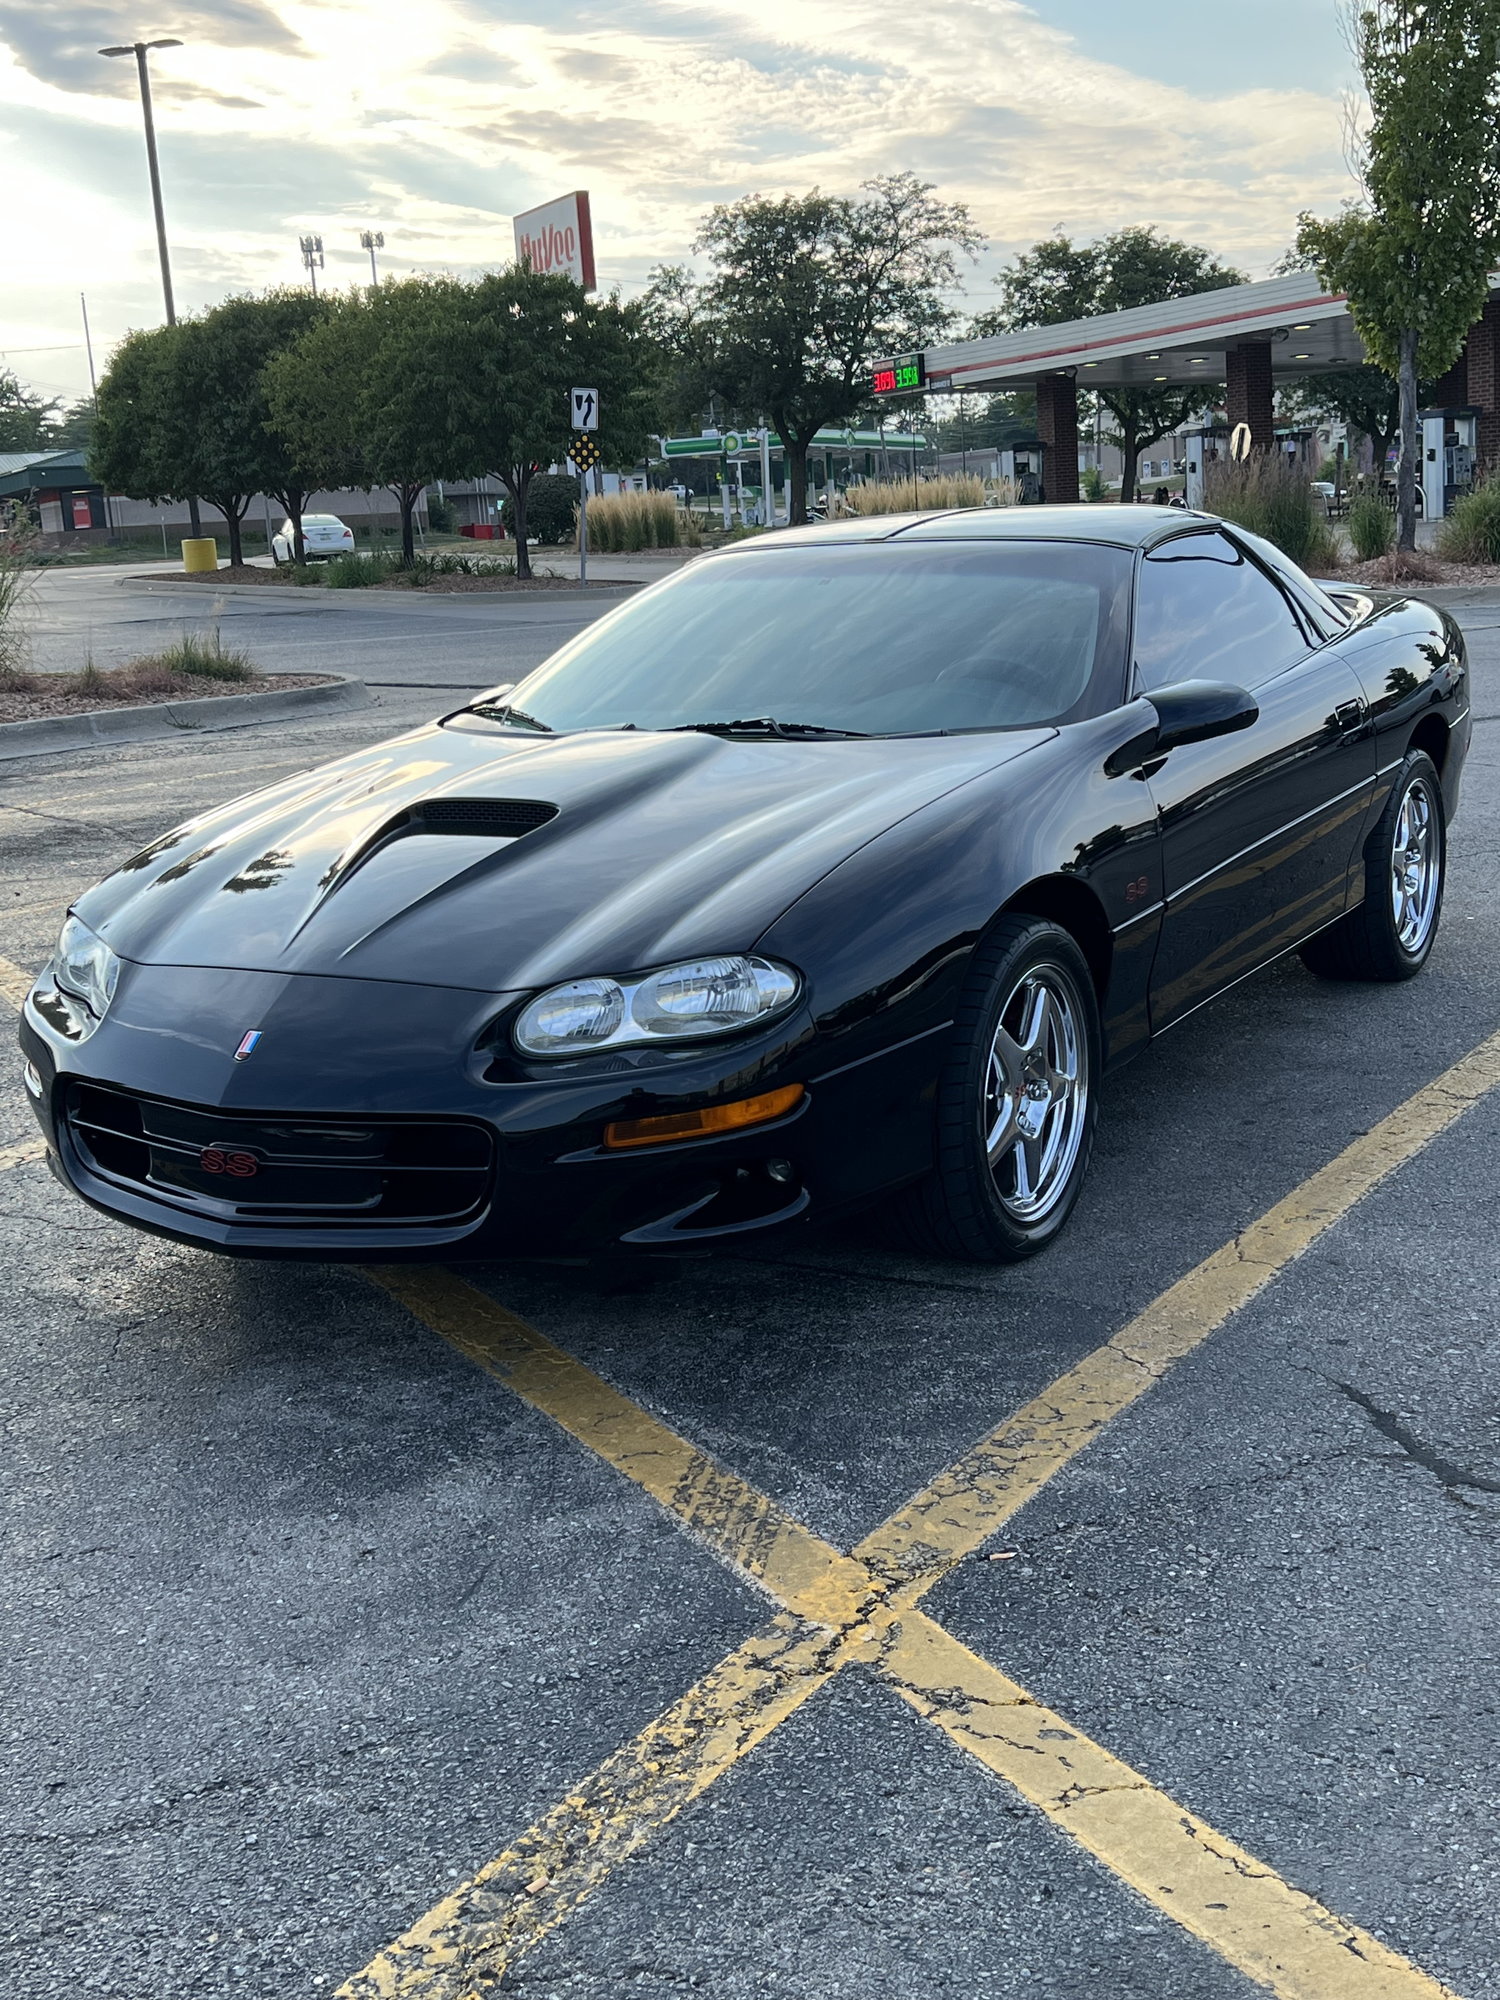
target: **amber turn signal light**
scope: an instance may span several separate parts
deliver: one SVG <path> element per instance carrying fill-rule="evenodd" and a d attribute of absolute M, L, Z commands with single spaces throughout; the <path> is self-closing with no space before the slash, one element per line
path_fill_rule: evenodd
<path fill-rule="evenodd" d="M 604 1147 L 611 1149 L 623 1149 L 725 1134 L 778 1119 L 796 1108 L 806 1095 L 804 1085 L 794 1084 L 763 1094 L 725 1104 L 694 1111 L 611 1123 L 604 1130 Z"/>

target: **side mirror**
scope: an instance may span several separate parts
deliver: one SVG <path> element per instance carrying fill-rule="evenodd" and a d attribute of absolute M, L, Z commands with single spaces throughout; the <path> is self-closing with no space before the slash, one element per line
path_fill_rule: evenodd
<path fill-rule="evenodd" d="M 1248 691 L 1232 685 L 1200 681 L 1187 681 L 1157 690 L 1148 697 L 1159 719 L 1156 753 L 1163 756 L 1174 748 L 1248 729 L 1259 719 L 1259 705 Z"/>
<path fill-rule="evenodd" d="M 1105 763 L 1107 773 L 1118 776 L 1164 758 L 1175 748 L 1248 729 L 1258 720 L 1260 710 L 1252 694 L 1237 686 L 1203 681 L 1183 681 L 1157 690 L 1144 699 L 1157 718 L 1154 724 L 1119 747 Z"/>

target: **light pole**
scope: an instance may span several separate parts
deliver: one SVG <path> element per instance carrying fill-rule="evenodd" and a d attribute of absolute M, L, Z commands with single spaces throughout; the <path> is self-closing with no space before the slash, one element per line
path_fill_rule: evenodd
<path fill-rule="evenodd" d="M 378 276 L 375 251 L 384 248 L 385 240 L 382 232 L 363 231 L 360 236 L 360 245 L 369 253 L 373 288 L 378 285 Z"/>
<path fill-rule="evenodd" d="M 153 49 L 183 46 L 179 39 L 165 38 L 100 49 L 100 55 L 111 58 L 134 56 L 137 67 L 165 308 L 166 321 L 169 326 L 177 324 L 168 248 L 167 243 L 148 66 L 148 52 Z M 194 538 L 201 538 L 201 523 L 197 497 L 189 497 L 191 532 Z"/>
<path fill-rule="evenodd" d="M 324 267 L 324 256 L 323 241 L 320 235 L 304 235 L 299 238 L 302 261 L 307 269 L 313 295 L 317 297 L 317 270 Z"/>

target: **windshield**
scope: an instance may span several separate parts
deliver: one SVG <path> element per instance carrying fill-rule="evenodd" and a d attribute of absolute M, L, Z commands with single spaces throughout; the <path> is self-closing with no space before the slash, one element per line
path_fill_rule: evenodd
<path fill-rule="evenodd" d="M 841 545 L 760 551 L 702 562 L 583 633 L 504 697 L 475 711 L 512 726 L 557 731 L 630 727 L 659 730 L 773 718 L 789 732 L 822 730 L 870 734 L 1029 727 L 1085 713 L 1093 693 L 1107 682 L 1106 707 L 1121 698 L 1131 567 L 1129 551 L 1094 544 L 1035 541 L 1002 544 Z"/>

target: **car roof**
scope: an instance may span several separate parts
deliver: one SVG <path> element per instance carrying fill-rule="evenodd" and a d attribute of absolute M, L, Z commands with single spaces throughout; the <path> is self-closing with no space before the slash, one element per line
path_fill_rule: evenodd
<path fill-rule="evenodd" d="M 933 511 L 842 519 L 756 538 L 722 553 L 737 556 L 768 548 L 892 541 L 964 540 L 981 541 L 1018 540 L 1088 541 L 1131 548 L 1150 546 L 1192 526 L 1218 526 L 1218 517 L 1159 505 L 1057 504 Z"/>

